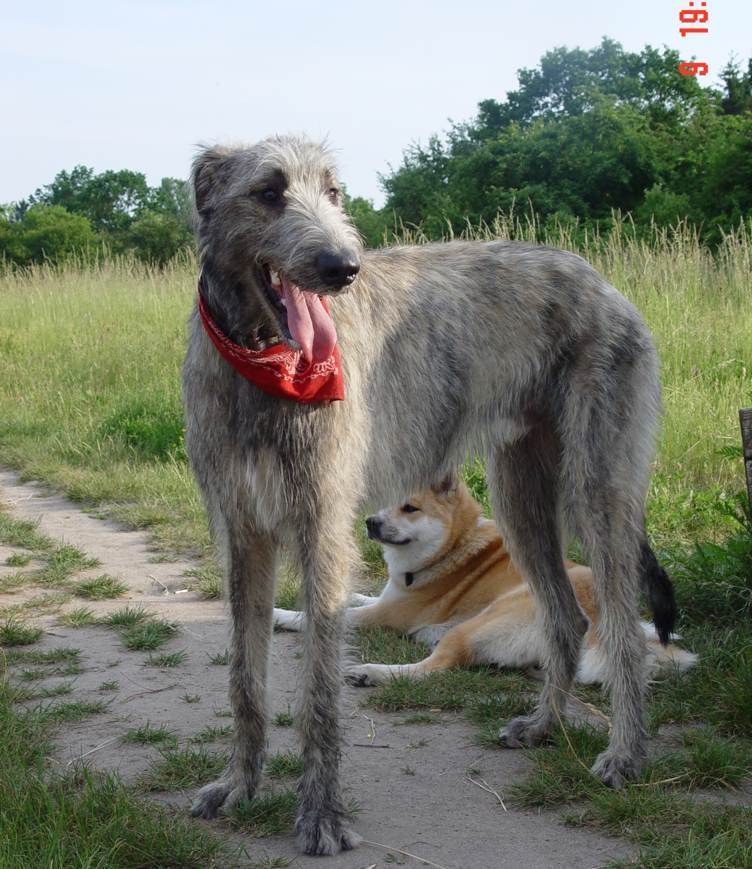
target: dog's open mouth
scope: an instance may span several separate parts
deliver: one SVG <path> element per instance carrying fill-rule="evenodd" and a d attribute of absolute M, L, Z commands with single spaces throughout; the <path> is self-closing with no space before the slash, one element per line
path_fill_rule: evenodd
<path fill-rule="evenodd" d="M 330 315 L 323 305 L 320 296 L 314 291 L 304 290 L 288 278 L 283 272 L 274 270 L 267 266 L 263 266 L 261 283 L 269 303 L 287 343 L 295 349 L 300 349 L 307 362 L 323 362 L 331 356 L 337 340 L 336 330 Z"/>

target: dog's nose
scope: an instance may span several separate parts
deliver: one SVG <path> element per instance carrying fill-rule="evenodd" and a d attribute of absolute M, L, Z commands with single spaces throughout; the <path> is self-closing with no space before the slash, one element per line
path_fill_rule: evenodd
<path fill-rule="evenodd" d="M 381 526 L 380 520 L 374 516 L 366 518 L 366 526 L 369 539 L 378 539 L 380 526 Z"/>
<path fill-rule="evenodd" d="M 325 252 L 319 255 L 316 261 L 316 269 L 323 282 L 329 287 L 340 287 L 351 284 L 360 270 L 360 264 L 357 258 L 351 254 L 340 255 L 329 252 Z"/>

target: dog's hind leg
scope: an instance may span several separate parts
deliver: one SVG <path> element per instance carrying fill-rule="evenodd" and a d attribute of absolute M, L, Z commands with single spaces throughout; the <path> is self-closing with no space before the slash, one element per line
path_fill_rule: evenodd
<path fill-rule="evenodd" d="M 561 713 L 578 665 L 582 640 L 589 624 L 577 601 L 563 561 L 559 508 L 558 441 L 542 424 L 511 444 L 497 449 L 489 458 L 489 480 L 492 503 L 497 521 L 512 558 L 530 585 L 535 597 L 546 646 L 544 658 L 545 682 L 537 707 L 531 715 L 513 719 L 499 733 L 501 744 L 513 748 L 536 745 L 546 739 Z"/>
<path fill-rule="evenodd" d="M 591 564 L 597 607 L 599 611 L 598 643 L 606 659 L 606 681 L 611 692 L 612 726 L 608 748 L 595 761 L 593 770 L 607 785 L 618 787 L 639 774 L 646 754 L 646 734 L 643 716 L 646 642 L 639 618 L 638 597 L 641 570 L 645 569 L 644 503 L 648 484 L 659 398 L 657 367 L 649 341 L 638 343 L 625 340 L 600 365 L 602 381 L 593 383 L 570 401 L 564 422 L 568 436 L 564 459 L 568 511 Z"/>
<path fill-rule="evenodd" d="M 328 500 L 320 490 L 329 488 L 319 481 L 319 502 L 304 520 L 298 523 L 305 604 L 305 637 L 303 693 L 297 720 L 301 735 L 304 770 L 299 786 L 300 805 L 296 826 L 299 848 L 309 855 L 331 855 L 354 848 L 361 838 L 346 827 L 347 815 L 341 796 L 339 777 L 341 734 L 339 711 L 342 676 L 341 664 L 344 611 L 348 593 L 347 582 L 355 556 L 351 541 L 353 517 L 335 490 Z"/>
<path fill-rule="evenodd" d="M 232 633 L 230 677 L 230 697 L 234 715 L 234 747 L 228 767 L 220 779 L 200 789 L 192 808 L 192 814 L 206 818 L 214 818 L 221 807 L 226 811 L 243 799 L 253 797 L 260 776 L 264 757 L 266 720 L 266 676 L 272 623 L 277 549 L 276 543 L 270 535 L 253 533 L 244 525 L 227 533 L 228 587 L 233 626 Z"/>

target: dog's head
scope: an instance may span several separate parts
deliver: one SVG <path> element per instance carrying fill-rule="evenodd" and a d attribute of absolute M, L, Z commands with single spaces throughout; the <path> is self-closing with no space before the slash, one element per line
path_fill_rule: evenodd
<path fill-rule="evenodd" d="M 454 475 L 450 475 L 439 484 L 431 488 L 414 494 L 403 504 L 382 510 L 365 520 L 369 538 L 384 545 L 385 557 L 390 567 L 398 564 L 399 571 L 417 571 L 450 549 L 457 539 L 477 524 L 481 511 L 480 505 L 474 500 L 466 485 Z"/>
<path fill-rule="evenodd" d="M 192 177 L 196 212 L 196 227 L 201 261 L 254 294 L 260 306 L 290 344 L 301 347 L 307 357 L 317 360 L 327 358 L 336 339 L 335 329 L 318 296 L 340 292 L 352 284 L 360 270 L 361 241 L 342 207 L 342 193 L 331 154 L 325 147 L 300 137 L 272 137 L 250 147 L 227 148 L 217 147 L 203 149 L 194 160 Z"/>

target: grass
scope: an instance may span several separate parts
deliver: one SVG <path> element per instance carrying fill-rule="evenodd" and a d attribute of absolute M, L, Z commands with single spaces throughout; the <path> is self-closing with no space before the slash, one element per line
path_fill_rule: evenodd
<path fill-rule="evenodd" d="M 122 639 L 126 648 L 132 651 L 152 651 L 160 647 L 174 637 L 178 631 L 178 626 L 168 621 L 155 619 L 142 621 L 125 628 L 122 633 Z"/>
<path fill-rule="evenodd" d="M 752 592 L 752 533 L 735 497 L 743 471 L 738 453 L 737 407 L 751 402 L 752 308 L 747 302 L 752 275 L 752 240 L 744 235 L 730 236 L 713 255 L 685 231 L 637 241 L 619 229 L 613 235 L 591 241 L 582 253 L 643 312 L 660 348 L 666 412 L 648 502 L 648 526 L 662 557 L 676 579 L 684 642 L 701 655 L 699 666 L 684 677 L 664 676 L 650 689 L 650 726 L 705 724 L 707 752 L 684 742 L 654 761 L 655 776 L 674 769 L 686 788 L 716 781 L 732 787 L 746 768 L 743 754 L 731 756 L 728 745 L 744 746 L 752 734 L 752 631 L 749 621 Z M 69 497 L 129 526 L 146 529 L 162 556 L 179 553 L 202 558 L 195 582 L 205 596 L 219 596 L 221 587 L 202 504 L 183 454 L 179 376 L 196 263 L 184 260 L 159 273 L 127 260 L 111 260 L 86 269 L 41 267 L 0 277 L 4 308 L 0 341 L 0 462 L 64 490 Z M 369 702 L 388 710 L 435 716 L 434 710 L 461 711 L 476 723 L 481 741 L 493 745 L 499 721 L 526 708 L 538 687 L 516 675 L 479 670 L 433 676 L 420 684 L 397 682 L 374 691 Z M 711 865 L 744 865 L 737 852 L 719 850 L 716 864 L 712 849 L 734 839 L 737 816 L 718 811 L 690 817 L 683 828 L 671 827 L 669 850 L 658 840 L 645 845 L 651 860 L 668 860 L 673 852 L 695 866 L 694 842 Z M 42 536 L 34 523 L 17 521 L 0 511 L 0 542 L 23 549 L 42 562 L 34 581 L 66 585 L 86 561 L 86 554 Z M 389 632 L 370 632 L 361 639 L 368 660 L 409 661 L 422 657 L 426 651 Z M 158 620 L 128 612 L 118 627 L 128 648 L 152 651 L 168 640 Z M 540 772 L 580 788 L 568 743 L 563 741 L 538 753 L 548 767 Z M 355 530 L 374 583 L 384 574 L 379 549 L 365 541 L 361 522 Z M 295 573 L 286 568 L 279 587 L 278 604 L 292 609 L 297 600 Z M 587 764 L 599 736 L 568 730 L 582 762 Z M 476 496 L 488 504 L 482 467 L 475 461 L 464 470 Z M 0 580 L 0 590 L 12 591 L 29 582 L 27 575 L 12 574 Z M 498 224 L 500 235 L 524 235 L 524 229 Z M 570 248 L 571 239 L 560 234 L 549 241 Z M 587 796 L 589 807 L 606 798 L 599 791 Z M 723 830 L 710 836 L 716 814 Z M 46 346 L 45 355 L 32 352 L 34 346 Z M 198 695 L 184 695 L 185 702 L 198 702 Z"/>
<path fill-rule="evenodd" d="M 294 723 L 294 719 L 288 708 L 288 711 L 278 713 L 273 717 L 272 722 L 274 725 L 282 727 L 291 727 Z"/>
<path fill-rule="evenodd" d="M 6 647 L 11 646 L 31 645 L 35 643 L 39 640 L 43 633 L 42 629 L 33 627 L 14 617 L 9 617 L 4 623 L 0 625 L 0 646 Z"/>
<path fill-rule="evenodd" d="M 98 566 L 98 560 L 88 556 L 79 548 L 70 544 L 61 544 L 48 555 L 46 564 L 38 570 L 33 572 L 31 577 L 35 583 L 50 585 L 60 585 L 65 583 L 78 572 Z"/>
<path fill-rule="evenodd" d="M 162 792 L 195 787 L 204 784 L 220 775 L 227 763 L 227 754 L 209 751 L 201 747 L 163 750 L 160 757 L 142 778 L 139 783 L 142 788 L 150 792 Z"/>
<path fill-rule="evenodd" d="M 240 865 L 240 859 L 218 838 L 180 813 L 171 812 L 138 797 L 113 775 L 95 775 L 83 769 L 61 777 L 50 771 L 47 762 L 51 749 L 52 720 L 38 710 L 14 710 L 12 693 L 7 683 L 0 682 L 0 791 L 3 795 L 2 822 L 3 834 L 0 838 L 0 865 L 6 867 L 117 867 L 121 869 L 142 869 L 146 866 L 181 867 L 185 869 L 228 869 Z"/>
<path fill-rule="evenodd" d="M 109 704 L 99 701 L 71 701 L 66 703 L 52 704 L 41 708 L 39 713 L 43 720 L 58 723 L 79 721 L 91 716 L 103 713 L 107 711 Z"/>
<path fill-rule="evenodd" d="M 228 817 L 228 821 L 231 827 L 253 837 L 266 837 L 283 834 L 291 830 L 294 822 L 297 810 L 297 794 L 291 790 L 285 790 L 261 795 L 252 800 L 241 802 Z"/>
<path fill-rule="evenodd" d="M 582 826 L 630 839 L 643 846 L 636 862 L 628 864 L 653 869 L 706 869 L 712 867 L 731 869 L 750 866 L 752 862 L 752 809 L 745 807 L 721 806 L 698 802 L 654 788 L 638 789 L 633 787 L 619 792 L 604 790 L 593 798 L 586 808 L 567 817 L 567 823 L 573 826 Z"/>
<path fill-rule="evenodd" d="M 197 266 L 191 261 L 177 262 L 161 273 L 128 260 L 111 260 L 83 270 L 74 265 L 58 270 L 43 266 L 0 277 L 4 313 L 0 336 L 0 363 L 7 374 L 0 387 L 0 460 L 35 478 L 57 485 L 72 497 L 135 527 L 146 528 L 163 550 L 204 555 L 210 564 L 211 548 L 202 505 L 186 464 L 182 443 L 182 411 L 179 393 L 179 370 L 185 346 L 185 328 Z M 649 505 L 651 531 L 660 543 L 710 541 L 724 538 L 729 522 L 713 508 L 738 486 L 739 462 L 725 449 L 738 443 L 736 408 L 750 395 L 748 361 L 752 356 L 752 312 L 745 301 L 752 276 L 751 240 L 744 236 L 729 237 L 714 257 L 686 232 L 637 241 L 619 228 L 611 236 L 593 242 L 582 253 L 640 308 L 654 333 L 661 353 L 666 413 Z M 503 235 L 520 234 L 521 229 L 500 223 L 495 229 Z M 550 242 L 572 248 L 572 239 L 556 235 Z M 34 354 L 33 346 L 45 345 L 46 354 Z M 29 304 L 35 305 L 36 317 L 27 317 Z"/>
<path fill-rule="evenodd" d="M 183 650 L 157 655 L 150 655 L 144 665 L 164 668 L 172 668 L 177 667 L 184 663 L 187 659 L 187 652 Z"/>
<path fill-rule="evenodd" d="M 228 737 L 232 735 L 233 729 L 232 725 L 217 726 L 207 725 L 205 728 L 193 737 L 191 737 L 191 743 L 199 745 L 214 742 Z"/>
<path fill-rule="evenodd" d="M 230 653 L 228 649 L 224 649 L 226 651 L 209 656 L 209 660 L 210 664 L 217 666 L 229 665 L 230 657 Z"/>
<path fill-rule="evenodd" d="M 96 614 L 92 610 L 82 607 L 67 612 L 58 617 L 58 623 L 62 625 L 77 628 L 89 626 L 97 624 L 99 620 Z"/>
<path fill-rule="evenodd" d="M 84 580 L 75 584 L 74 589 L 76 595 L 91 600 L 102 600 L 120 597 L 127 593 L 128 587 L 125 583 L 107 574 L 103 574 L 95 578 Z"/>
<path fill-rule="evenodd" d="M 297 777 L 303 774 L 303 759 L 299 754 L 288 752 L 281 752 L 275 754 L 268 758 L 265 768 L 267 774 L 272 778 L 276 778 Z"/>
<path fill-rule="evenodd" d="M 81 650 L 76 648 L 68 647 L 59 647 L 54 649 L 44 650 L 20 650 L 14 649 L 6 652 L 5 656 L 9 664 L 59 664 L 67 662 L 76 661 L 80 658 Z"/>
<path fill-rule="evenodd" d="M 153 618 L 153 616 L 146 610 L 140 607 L 135 607 L 127 606 L 122 609 L 114 612 L 103 619 L 103 623 L 115 628 L 130 628 Z"/>
<path fill-rule="evenodd" d="M 14 553 L 6 558 L 5 565 L 13 567 L 23 567 L 28 565 L 32 561 L 32 557 L 30 554 L 20 553 Z"/>
<path fill-rule="evenodd" d="M 155 745 L 177 747 L 177 738 L 172 731 L 162 725 L 156 727 L 147 722 L 146 724 L 138 728 L 127 731 L 122 740 L 127 743 L 143 745 Z"/>

